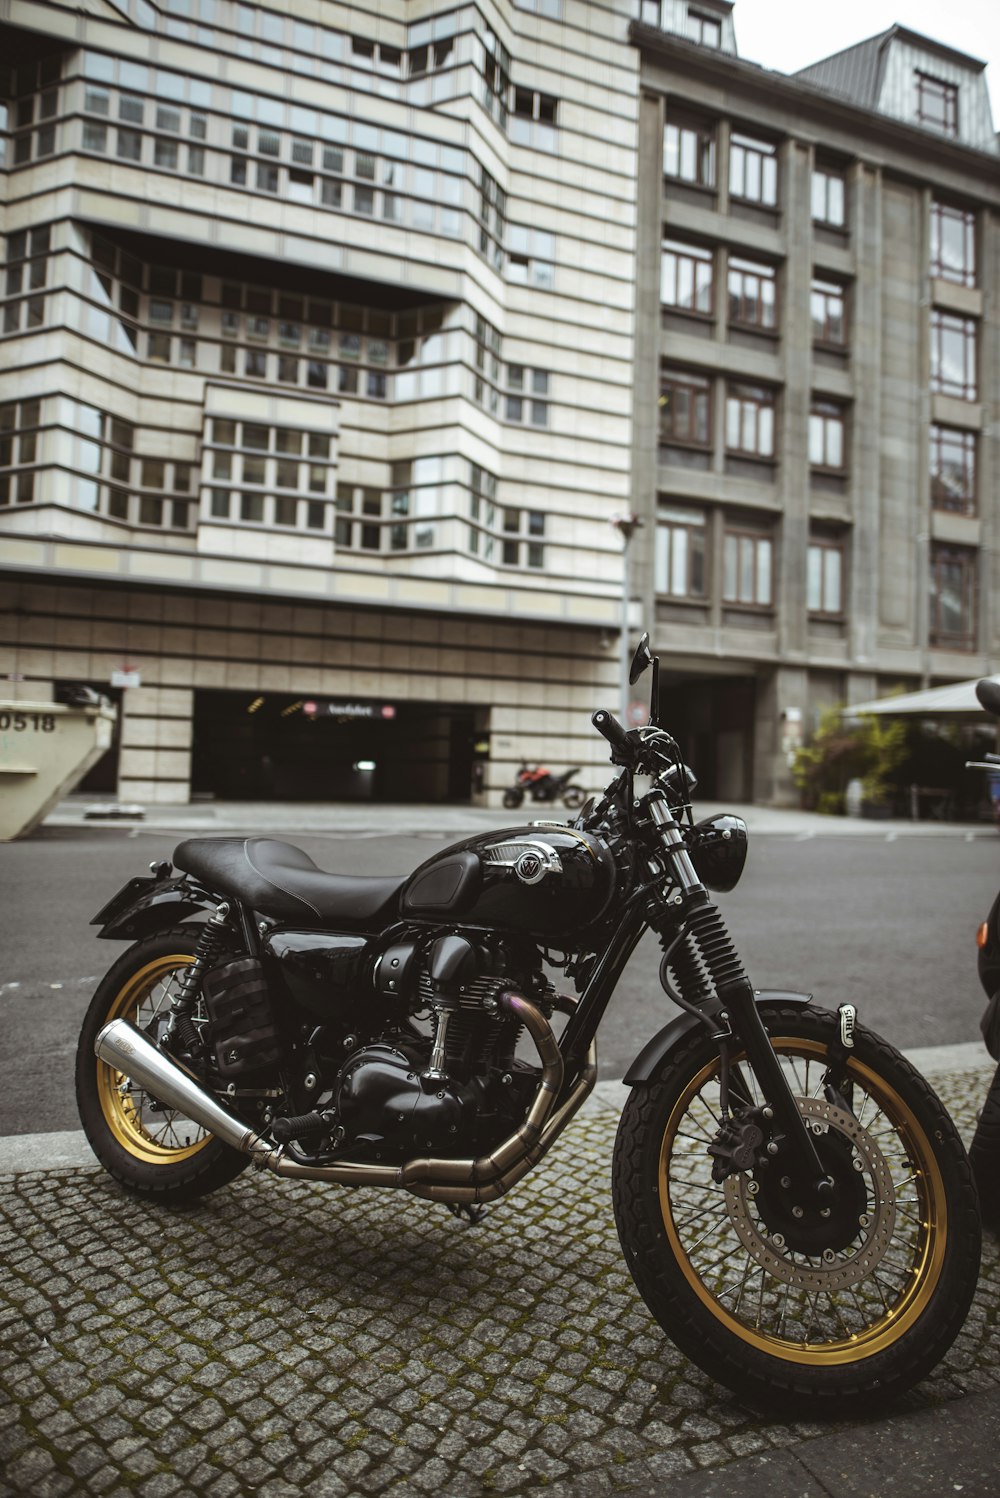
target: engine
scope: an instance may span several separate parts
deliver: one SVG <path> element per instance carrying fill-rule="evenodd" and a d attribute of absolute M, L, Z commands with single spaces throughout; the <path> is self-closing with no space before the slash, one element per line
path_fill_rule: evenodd
<path fill-rule="evenodd" d="M 398 942 L 364 964 L 365 973 L 355 972 L 350 1003 L 330 1005 L 330 984 L 325 985 L 331 1023 L 313 1029 L 307 1068 L 318 1078 L 313 1112 L 279 1124 L 275 1137 L 300 1141 L 305 1151 L 380 1162 L 403 1161 L 420 1155 L 466 1158 L 488 1152 L 513 1132 L 525 1116 L 538 1086 L 539 1068 L 514 1055 L 523 1026 L 497 1002 L 506 991 L 522 992 L 548 1018 L 556 997 L 544 977 L 537 948 L 522 938 L 502 940 L 450 930 Z M 303 955 L 322 960 L 314 974 L 332 969 L 329 953 L 309 949 L 296 937 L 294 975 L 300 983 L 304 976 Z M 320 996 L 312 989 L 310 1008 L 316 1014 Z M 370 1023 L 345 1027 L 349 1007 L 353 1019 Z M 283 950 L 285 978 L 289 978 L 289 950 Z M 363 985 L 370 997 L 358 1002 Z"/>

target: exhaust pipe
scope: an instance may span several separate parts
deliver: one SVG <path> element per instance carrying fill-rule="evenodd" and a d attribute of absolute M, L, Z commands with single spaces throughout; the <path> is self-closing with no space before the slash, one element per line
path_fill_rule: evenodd
<path fill-rule="evenodd" d="M 582 1073 L 562 1107 L 553 1112 L 563 1081 L 563 1060 L 550 1026 L 539 1010 L 521 995 L 506 992 L 498 1002 L 527 1027 L 543 1064 L 537 1094 L 521 1126 L 489 1155 L 476 1159 L 419 1158 L 394 1166 L 345 1161 L 319 1167 L 296 1161 L 228 1111 L 190 1074 L 129 1022 L 119 1018 L 104 1026 L 95 1040 L 95 1054 L 112 1068 L 134 1079 L 157 1099 L 197 1123 L 231 1147 L 252 1156 L 255 1164 L 286 1178 L 315 1180 L 355 1186 L 363 1185 L 402 1188 L 418 1196 L 454 1203 L 488 1202 L 506 1193 L 547 1151 L 590 1092 L 596 1078 L 596 1056 L 593 1045 Z"/>
<path fill-rule="evenodd" d="M 175 1061 L 163 1053 L 140 1031 L 124 1019 L 116 1019 L 103 1027 L 95 1041 L 95 1054 L 114 1069 L 132 1078 L 157 1099 L 197 1123 L 235 1149 L 258 1157 L 277 1152 L 275 1148 L 262 1142 L 254 1131 L 227 1111 L 191 1076 Z"/>

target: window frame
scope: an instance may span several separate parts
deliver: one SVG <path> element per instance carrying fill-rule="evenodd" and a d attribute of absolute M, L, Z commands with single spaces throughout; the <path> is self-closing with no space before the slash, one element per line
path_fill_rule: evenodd
<path fill-rule="evenodd" d="M 928 630 L 929 643 L 934 648 L 971 652 L 977 648 L 978 578 L 978 558 L 974 549 L 942 543 L 932 543 Z M 961 611 L 965 627 L 960 631 L 947 630 L 942 626 L 941 613 L 942 588 L 939 575 L 942 569 L 957 564 L 961 567 Z"/>
<path fill-rule="evenodd" d="M 774 612 L 775 549 L 774 538 L 771 533 L 742 527 L 727 520 L 723 533 L 722 602 L 729 606 L 759 612 Z M 741 584 L 745 543 L 752 546 L 752 598 L 743 597 Z M 768 591 L 766 599 L 760 597 L 761 557 L 765 549 L 768 557 L 767 572 Z M 727 591 L 731 542 L 735 547 L 734 559 L 736 588 L 734 593 Z"/>
<path fill-rule="evenodd" d="M 826 280 L 813 275 L 810 287 L 810 315 L 813 346 L 834 350 L 842 351 L 848 347 L 848 289 L 840 283 Z M 829 302 L 839 302 L 840 337 L 832 333 L 830 329 L 835 320 L 830 315 Z M 817 298 L 823 303 L 823 315 L 819 319 L 816 314 Z"/>
<path fill-rule="evenodd" d="M 778 333 L 779 318 L 777 267 L 731 254 L 727 263 L 727 317 L 729 326 L 769 334 Z M 755 298 L 746 295 L 746 281 L 757 282 L 758 290 Z M 772 288 L 770 305 L 760 289 L 767 286 Z M 733 293 L 733 277 L 740 278 L 741 288 L 738 294 Z M 760 316 L 751 316 L 746 309 L 755 303 L 759 310 Z"/>
<path fill-rule="evenodd" d="M 813 399 L 810 407 L 808 427 L 808 453 L 811 472 L 844 475 L 848 469 L 848 408 L 841 403 L 829 400 Z M 840 463 L 829 461 L 829 438 L 832 429 L 839 430 Z M 814 423 L 820 423 L 822 458 L 816 461 L 813 456 L 813 435 L 816 428 Z"/>
<path fill-rule="evenodd" d="M 977 216 L 973 209 L 967 209 L 940 199 L 933 199 L 931 205 L 930 244 L 930 275 L 970 289 L 978 285 Z M 963 243 L 963 265 L 958 273 L 944 259 L 944 224 L 948 221 L 961 223 Z"/>
<path fill-rule="evenodd" d="M 777 209 L 780 203 L 779 180 L 779 144 L 733 130 L 730 135 L 729 150 L 729 193 L 732 200 L 768 209 Z M 748 189 L 748 175 L 752 175 L 751 161 L 754 157 L 758 160 L 759 191 L 753 192 Z M 736 186 L 737 177 L 741 177 L 741 187 Z M 772 164 L 772 171 L 767 170 L 768 164 Z"/>
<path fill-rule="evenodd" d="M 841 168 L 814 161 L 810 187 L 810 214 L 812 223 L 837 231 L 847 230 L 847 187 L 846 172 Z M 830 214 L 831 183 L 839 186 L 840 206 L 839 217 Z M 816 214 L 817 197 L 817 182 L 822 181 L 823 214 Z"/>
<path fill-rule="evenodd" d="M 810 617 L 837 620 L 843 619 L 845 611 L 844 604 L 845 589 L 844 584 L 846 568 L 846 547 L 843 539 L 821 536 L 811 536 L 807 543 L 806 599 L 807 612 Z M 836 585 L 837 604 L 835 608 L 829 606 L 826 557 L 831 554 L 838 557 Z M 819 601 L 816 605 L 811 601 L 812 583 L 812 555 L 819 555 Z"/>
<path fill-rule="evenodd" d="M 680 182 L 688 186 L 714 192 L 717 188 L 717 124 L 681 112 L 674 118 L 667 118 L 664 124 L 662 147 L 662 175 L 666 180 Z M 694 174 L 682 170 L 685 155 L 684 137 L 694 137 Z M 676 132 L 676 151 L 677 171 L 667 170 L 671 152 L 668 140 L 672 132 Z"/>
<path fill-rule="evenodd" d="M 661 364 L 659 401 L 660 419 L 658 445 L 681 446 L 707 452 L 713 448 L 714 392 L 713 376 Z M 690 399 L 690 413 L 686 433 L 679 432 L 672 427 L 668 434 L 664 429 L 668 389 L 684 391 Z M 696 434 L 701 424 L 698 420 L 698 408 L 703 403 L 705 437 Z"/>
<path fill-rule="evenodd" d="M 951 139 L 958 136 L 958 105 L 959 85 L 915 68 L 916 98 L 916 118 L 918 123 L 933 128 Z M 925 102 L 933 106 L 940 104 L 943 108 L 925 108 Z"/>
<path fill-rule="evenodd" d="M 726 389 L 725 408 L 726 415 L 725 448 L 728 455 L 772 462 L 776 460 L 777 394 L 776 388 L 743 381 L 728 380 Z M 756 411 L 754 422 L 756 447 L 734 446 L 730 441 L 731 420 L 730 411 L 735 402 L 738 408 L 738 433 L 741 444 L 745 431 L 745 418 L 748 410 Z M 761 432 L 761 414 L 768 410 L 771 416 L 769 448 L 758 445 Z"/>
<path fill-rule="evenodd" d="M 974 318 L 947 311 L 939 307 L 932 307 L 930 321 L 930 387 L 933 392 L 968 401 L 979 401 L 978 361 L 978 321 Z M 949 332 L 958 334 L 962 341 L 963 379 L 958 383 L 949 381 L 944 370 L 944 338 Z"/>
<path fill-rule="evenodd" d="M 681 601 L 704 602 L 708 596 L 708 527 L 705 512 L 686 512 L 661 506 L 656 513 L 654 549 L 654 591 L 657 596 Z M 676 538 L 681 533 L 685 537 L 682 562 L 684 573 L 684 584 L 682 591 L 676 591 L 673 586 L 679 566 L 675 550 Z M 700 587 L 695 585 L 696 562 L 700 564 Z"/>
<path fill-rule="evenodd" d="M 664 235 L 661 240 L 660 275 L 660 306 L 683 315 L 710 321 L 714 316 L 715 300 L 715 249 L 684 241 L 671 239 Z M 681 300 L 679 292 L 683 273 L 683 268 L 689 268 L 688 275 L 692 295 L 688 302 Z M 672 266 L 672 277 L 675 299 L 669 300 L 667 294 L 668 266 Z M 707 281 L 699 275 L 699 268 L 707 270 Z"/>
<path fill-rule="evenodd" d="M 931 508 L 936 511 L 973 517 L 978 514 L 978 447 L 977 434 L 972 431 L 932 422 L 929 435 L 929 475 Z M 964 479 L 962 495 L 953 499 L 949 498 L 943 475 L 949 467 L 954 468 L 958 465 L 946 463 L 945 449 L 948 444 L 960 449 L 963 461 L 961 467 Z"/>

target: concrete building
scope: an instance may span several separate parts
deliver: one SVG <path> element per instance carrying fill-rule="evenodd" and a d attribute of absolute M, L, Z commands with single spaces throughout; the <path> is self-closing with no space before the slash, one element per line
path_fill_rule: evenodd
<path fill-rule="evenodd" d="M 0 435 L 1 674 L 22 699 L 87 681 L 122 701 L 121 746 L 103 774 L 124 799 L 186 802 L 192 794 L 467 799 L 508 785 L 521 761 L 606 761 L 588 714 L 615 697 L 623 547 L 608 518 L 630 505 L 638 54 L 628 40 L 628 5 L 562 0 L 446 5 L 437 0 L 249 5 L 232 0 L 98 0 L 74 5 L 15 0 L 0 27 L 1 227 L 5 249 Z"/>
<path fill-rule="evenodd" d="M 1000 665 L 998 578 L 1000 170 L 981 63 L 897 27 L 790 78 L 740 60 L 729 0 L 368 0 L 259 6 L 228 0 L 11 0 L 0 28 L 0 227 L 5 253 L 0 371 L 0 692 L 33 699 L 87 681 L 120 701 L 120 742 L 92 785 L 131 799 L 185 802 L 193 795 L 497 799 L 522 760 L 584 765 L 584 783 L 600 785 L 607 754 L 588 724 L 592 708 L 617 702 L 623 556 L 613 517 L 634 512 L 632 622 L 648 624 L 664 663 L 669 718 L 710 796 L 787 800 L 788 753 L 825 703 L 869 698 L 884 686 L 961 679 Z"/>
<path fill-rule="evenodd" d="M 869 699 L 897 683 L 918 686 L 987 673 L 1000 665 L 1000 164 L 982 63 L 898 26 L 790 77 L 745 62 L 735 53 L 740 11 L 725 0 L 643 2 L 631 35 L 641 55 L 634 474 L 636 505 L 657 541 L 638 557 L 639 592 L 670 676 L 670 715 L 709 795 L 777 801 L 789 798 L 788 754 L 826 705 Z"/>

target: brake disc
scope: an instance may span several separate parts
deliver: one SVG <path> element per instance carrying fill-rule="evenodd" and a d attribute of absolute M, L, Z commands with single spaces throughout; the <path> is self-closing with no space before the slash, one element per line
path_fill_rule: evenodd
<path fill-rule="evenodd" d="M 874 1137 L 852 1115 L 820 1098 L 798 1098 L 798 1107 L 812 1133 L 820 1135 L 834 1129 L 852 1148 L 852 1166 L 867 1178 L 868 1210 L 859 1216 L 857 1237 L 840 1254 L 828 1249 L 822 1256 L 793 1255 L 779 1234 L 770 1233 L 755 1205 L 754 1181 L 745 1173 L 728 1177 L 724 1184 L 725 1203 L 731 1220 L 747 1252 L 777 1281 L 810 1291 L 833 1291 L 851 1288 L 869 1276 L 880 1264 L 893 1239 L 896 1219 L 896 1194 L 889 1167 Z"/>

